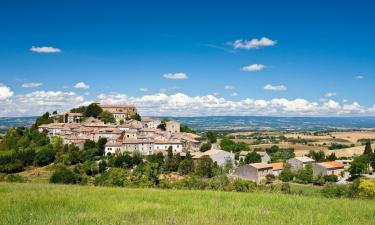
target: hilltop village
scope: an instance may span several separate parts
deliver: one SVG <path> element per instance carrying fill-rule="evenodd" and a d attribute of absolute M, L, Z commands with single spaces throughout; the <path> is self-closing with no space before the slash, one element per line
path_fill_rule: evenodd
<path fill-rule="evenodd" d="M 174 154 L 178 153 L 199 151 L 200 145 L 200 136 L 193 133 L 181 132 L 181 124 L 175 121 L 166 120 L 162 121 L 153 119 L 149 117 L 140 117 L 134 105 L 97 105 L 104 111 L 114 118 L 106 123 L 99 119 L 93 117 L 85 118 L 82 113 L 70 112 L 51 115 L 52 118 L 64 118 L 62 123 L 57 122 L 46 124 L 39 126 L 39 132 L 47 131 L 49 137 L 57 136 L 62 138 L 65 144 L 74 144 L 82 150 L 87 139 L 96 142 L 101 138 L 106 138 L 107 142 L 105 146 L 105 154 L 111 153 L 111 154 L 137 151 L 144 155 L 151 155 L 160 152 L 165 153 L 170 145 Z"/>

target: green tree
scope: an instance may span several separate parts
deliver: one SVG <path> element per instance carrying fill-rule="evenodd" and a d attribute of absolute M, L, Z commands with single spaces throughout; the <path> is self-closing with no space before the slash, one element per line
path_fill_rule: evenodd
<path fill-rule="evenodd" d="M 217 141 L 217 136 L 214 132 L 210 131 L 209 130 L 206 134 L 207 140 L 211 143 L 216 143 Z"/>
<path fill-rule="evenodd" d="M 196 132 L 188 126 L 184 124 L 181 124 L 180 127 L 180 132 L 190 133 L 194 133 L 195 135 Z"/>
<path fill-rule="evenodd" d="M 96 148 L 96 143 L 94 141 L 90 140 L 85 140 L 84 147 L 85 150 Z"/>
<path fill-rule="evenodd" d="M 134 113 L 136 114 L 133 114 L 130 118 L 134 120 L 140 121 L 143 119 L 141 117 L 138 113 Z"/>
<path fill-rule="evenodd" d="M 100 156 L 103 156 L 105 152 L 105 146 L 107 142 L 107 139 L 105 138 L 99 138 L 98 143 L 97 141 L 96 146 L 99 152 Z"/>
<path fill-rule="evenodd" d="M 52 146 L 44 146 L 46 147 L 42 147 L 41 150 L 37 151 L 36 155 L 35 156 L 34 163 L 39 166 L 44 166 L 49 164 L 53 162 L 55 158 L 56 154 L 56 152 L 53 148 Z"/>
<path fill-rule="evenodd" d="M 310 150 L 308 156 L 309 157 L 313 159 L 317 162 L 321 162 L 325 161 L 325 157 L 326 159 L 324 151 L 320 150 L 321 151 L 316 151 Z"/>
<path fill-rule="evenodd" d="M 84 116 L 87 117 L 92 117 L 97 118 L 103 111 L 101 107 L 96 103 L 93 103 L 88 106 L 87 107 L 84 113 Z"/>
<path fill-rule="evenodd" d="M 212 148 L 212 144 L 210 143 L 206 143 L 202 144 L 202 146 L 200 147 L 200 151 L 203 152 L 210 150 Z"/>
<path fill-rule="evenodd" d="M 288 182 L 293 180 L 294 176 L 293 171 L 292 173 L 291 168 L 289 164 L 285 164 L 284 167 L 284 168 L 279 175 L 279 179 L 283 181 L 284 182 Z"/>
<path fill-rule="evenodd" d="M 206 156 L 202 156 L 199 160 L 195 170 L 196 175 L 197 175 L 200 177 L 210 178 L 214 176 L 214 173 L 215 165 L 213 161 L 209 156 L 205 155 Z"/>
<path fill-rule="evenodd" d="M 352 177 L 358 177 L 362 174 L 366 172 L 368 167 L 368 159 L 366 155 L 362 155 L 362 156 L 355 157 L 351 164 L 350 169 L 349 167 L 349 172 Z"/>
<path fill-rule="evenodd" d="M 116 121 L 116 119 L 115 119 L 113 114 L 107 111 L 104 111 L 100 113 L 98 117 L 100 120 L 107 124 L 108 123 L 115 123 Z"/>
<path fill-rule="evenodd" d="M 53 119 L 50 118 L 50 116 L 49 112 L 46 112 L 46 113 L 36 119 L 35 126 L 36 128 L 40 126 L 41 125 L 46 124 L 53 123 Z"/>
<path fill-rule="evenodd" d="M 329 161 L 333 161 L 337 160 L 337 158 L 335 154 L 336 153 L 332 153 L 328 156 L 327 157 L 326 159 Z"/>
<path fill-rule="evenodd" d="M 64 167 L 62 167 L 57 169 L 56 169 L 50 178 L 50 183 L 71 184 L 73 184 L 77 183 L 77 176 L 70 170 Z"/>
<path fill-rule="evenodd" d="M 311 164 L 307 164 L 306 166 L 298 171 L 296 175 L 297 182 L 305 184 L 312 183 L 313 181 L 313 171 L 312 166 Z"/>
<path fill-rule="evenodd" d="M 371 156 L 372 156 L 373 152 L 371 145 L 371 144 L 370 142 L 366 142 L 365 147 L 365 149 L 363 155 L 366 155 L 369 160 Z"/>
<path fill-rule="evenodd" d="M 194 170 L 194 166 L 192 158 L 189 151 L 188 153 L 187 151 L 185 159 L 180 162 L 178 169 L 179 174 L 184 175 L 188 174 Z"/>
<path fill-rule="evenodd" d="M 261 161 L 261 157 L 260 155 L 253 151 L 253 152 L 248 153 L 245 157 L 245 161 L 244 159 L 245 164 L 256 163 L 262 162 Z"/>

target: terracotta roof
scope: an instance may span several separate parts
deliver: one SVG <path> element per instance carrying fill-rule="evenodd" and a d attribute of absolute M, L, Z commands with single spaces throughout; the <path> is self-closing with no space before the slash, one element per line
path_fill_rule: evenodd
<path fill-rule="evenodd" d="M 341 162 L 333 161 L 329 161 L 327 162 L 317 163 L 320 165 L 326 168 L 331 169 L 335 169 L 344 168 L 344 166 Z"/>
<path fill-rule="evenodd" d="M 276 163 L 271 163 L 273 170 L 282 170 L 284 167 L 283 162 L 280 162 Z"/>
<path fill-rule="evenodd" d="M 260 169 L 272 169 L 272 165 L 271 164 L 263 163 L 251 163 L 253 164 L 248 164 L 251 166 L 259 170 Z"/>
<path fill-rule="evenodd" d="M 122 143 L 127 144 L 135 144 L 150 143 L 154 143 L 154 140 L 150 139 L 126 139 L 122 141 L 124 142 Z"/>
<path fill-rule="evenodd" d="M 155 144 L 181 144 L 180 140 L 174 139 L 156 139 L 155 142 Z"/>

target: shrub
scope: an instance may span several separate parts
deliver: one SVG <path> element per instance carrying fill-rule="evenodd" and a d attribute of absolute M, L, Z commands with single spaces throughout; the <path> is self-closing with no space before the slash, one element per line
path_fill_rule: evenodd
<path fill-rule="evenodd" d="M 11 162 L 13 163 L 9 163 L 2 165 L 0 165 L 0 172 L 9 173 L 14 173 L 21 172 L 23 170 L 23 166 L 22 162 L 18 160 L 19 161 Z"/>
<path fill-rule="evenodd" d="M 296 176 L 297 182 L 300 183 L 306 184 L 314 182 L 313 181 L 313 174 L 312 165 L 306 165 L 305 168 L 300 169 L 297 173 Z"/>
<path fill-rule="evenodd" d="M 332 198 L 333 197 L 345 197 L 349 196 L 349 186 L 347 185 L 343 185 L 331 184 L 332 183 L 328 184 L 321 190 L 322 194 L 326 197 Z"/>
<path fill-rule="evenodd" d="M 375 181 L 373 180 L 366 179 L 362 179 L 359 184 L 359 194 L 358 192 L 359 197 L 364 198 L 369 198 L 374 199 L 375 197 Z"/>
<path fill-rule="evenodd" d="M 99 186 L 124 186 L 124 182 L 126 181 L 128 175 L 126 171 L 124 169 L 118 168 L 112 168 L 107 171 L 103 173 L 95 179 L 94 184 L 94 185 Z"/>
<path fill-rule="evenodd" d="M 211 143 L 206 143 L 202 144 L 202 146 L 200 147 L 200 151 L 203 152 L 210 150 L 212 146 Z"/>
<path fill-rule="evenodd" d="M 195 173 L 200 177 L 204 177 L 209 178 L 214 176 L 214 169 L 215 165 L 212 160 L 209 156 L 203 156 L 199 161 L 196 168 Z"/>
<path fill-rule="evenodd" d="M 50 179 L 50 183 L 70 184 L 74 184 L 77 183 L 77 176 L 70 170 L 64 167 L 60 167 L 55 170 Z"/>
<path fill-rule="evenodd" d="M 291 188 L 289 183 L 283 183 L 281 187 L 281 192 L 285 194 L 291 194 Z"/>
<path fill-rule="evenodd" d="M 6 182 L 17 183 L 24 183 L 28 180 L 26 178 L 20 175 L 16 174 L 10 174 L 6 176 L 5 179 Z"/>
<path fill-rule="evenodd" d="M 284 167 L 284 168 L 279 175 L 279 179 L 283 181 L 284 182 L 288 182 L 293 180 L 294 176 L 294 175 L 291 170 L 290 167 L 290 165 L 286 164 Z"/>
<path fill-rule="evenodd" d="M 236 179 L 235 181 L 234 179 L 233 186 L 234 190 L 238 192 L 251 192 L 255 191 L 257 187 L 256 183 L 251 181 L 240 179 Z"/>
<path fill-rule="evenodd" d="M 338 180 L 338 179 L 337 175 L 331 174 L 333 175 L 325 175 L 324 178 L 325 182 L 337 182 Z"/>
<path fill-rule="evenodd" d="M 35 160 L 34 158 L 34 163 L 39 166 L 44 166 L 49 164 L 54 161 L 56 153 L 56 152 L 51 146 L 47 146 L 45 147 L 44 147 L 36 153 Z"/>

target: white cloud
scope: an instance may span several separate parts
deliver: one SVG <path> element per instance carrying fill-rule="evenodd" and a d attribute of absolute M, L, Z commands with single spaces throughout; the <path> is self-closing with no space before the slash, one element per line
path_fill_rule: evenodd
<path fill-rule="evenodd" d="M 245 66 L 240 69 L 243 71 L 250 71 L 248 72 L 260 71 L 264 69 L 265 67 L 264 65 L 260 64 L 253 64 L 251 65 Z"/>
<path fill-rule="evenodd" d="M 88 89 L 91 87 L 89 85 L 84 83 L 85 82 L 80 82 L 76 84 L 75 85 L 74 87 L 78 89 Z"/>
<path fill-rule="evenodd" d="M 235 92 L 234 92 L 230 94 L 232 97 L 238 96 L 239 94 Z"/>
<path fill-rule="evenodd" d="M 183 93 L 177 93 L 169 95 L 164 93 L 160 93 L 138 97 L 130 97 L 126 95 L 117 93 L 112 93 L 108 94 L 103 94 L 98 97 L 99 102 L 112 104 L 127 103 L 135 104 L 141 114 L 159 116 L 208 116 L 239 115 L 278 116 L 328 116 L 351 115 L 365 115 L 375 113 L 375 107 L 366 109 L 355 102 L 351 104 L 344 104 L 331 100 L 319 103 L 306 100 L 301 98 L 293 99 L 277 98 L 269 100 L 261 99 L 254 99 L 248 98 L 237 101 L 228 100 L 222 97 L 213 95 L 199 96 L 190 96 Z"/>
<path fill-rule="evenodd" d="M 333 97 L 337 95 L 338 94 L 331 92 L 329 92 L 325 94 L 325 97 L 329 98 L 327 97 Z"/>
<path fill-rule="evenodd" d="M 354 79 L 359 80 L 365 79 L 364 78 L 364 76 L 360 75 L 358 75 L 354 77 Z"/>
<path fill-rule="evenodd" d="M 188 78 L 187 74 L 183 73 L 167 73 L 169 74 L 164 74 L 163 77 L 167 79 L 186 79 Z"/>
<path fill-rule="evenodd" d="M 16 95 L 4 101 L 0 101 L 0 116 L 31 116 L 40 115 L 47 111 L 51 112 L 55 110 L 62 112 L 66 111 L 83 103 L 85 98 L 73 92 L 49 91 L 36 91 L 21 95 Z"/>
<path fill-rule="evenodd" d="M 0 83 L 0 100 L 4 100 L 9 98 L 13 96 L 13 93 L 9 87 L 4 85 L 5 84 Z"/>
<path fill-rule="evenodd" d="M 286 86 L 282 85 L 274 85 L 276 86 L 269 84 L 268 84 L 264 86 L 264 90 L 271 91 L 286 91 L 288 88 Z"/>
<path fill-rule="evenodd" d="M 25 88 L 32 88 L 39 87 L 43 85 L 43 83 L 37 82 L 33 82 L 29 83 L 26 83 L 22 84 L 22 87 Z"/>
<path fill-rule="evenodd" d="M 255 38 L 251 40 L 244 40 L 240 39 L 233 42 L 232 44 L 235 49 L 256 49 L 267 46 L 271 46 L 276 45 L 277 41 L 272 40 L 266 37 L 262 37 L 261 39 L 257 39 Z"/>
<path fill-rule="evenodd" d="M 142 87 L 138 89 L 142 92 L 148 92 L 150 90 L 147 88 Z"/>
<path fill-rule="evenodd" d="M 234 86 L 230 85 L 226 85 L 225 84 L 224 89 L 231 90 L 235 89 Z"/>
<path fill-rule="evenodd" d="M 60 53 L 61 51 L 61 49 L 53 47 L 49 47 L 45 46 L 41 47 L 32 46 L 30 49 L 30 51 L 38 53 Z"/>
<path fill-rule="evenodd" d="M 55 110 L 62 112 L 81 105 L 87 105 L 95 101 L 96 102 L 112 104 L 135 104 L 142 115 L 165 116 L 216 116 L 233 115 L 244 116 L 248 115 L 267 116 L 329 116 L 352 115 L 375 115 L 375 105 L 369 108 L 365 108 L 356 102 L 350 103 L 341 103 L 333 100 L 329 100 L 322 102 L 314 102 L 299 98 L 295 99 L 277 98 L 268 100 L 247 98 L 235 101 L 226 99 L 212 94 L 201 96 L 192 96 L 182 93 L 167 94 L 161 93 L 146 95 L 139 97 L 134 97 L 121 93 L 104 93 L 99 95 L 94 99 L 86 100 L 84 95 L 79 95 L 73 92 L 49 91 L 37 91 L 26 94 L 12 96 L 8 94 L 7 98 L 0 101 L 0 116 L 23 116 L 40 115 L 47 111 L 51 112 Z"/>

